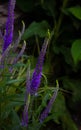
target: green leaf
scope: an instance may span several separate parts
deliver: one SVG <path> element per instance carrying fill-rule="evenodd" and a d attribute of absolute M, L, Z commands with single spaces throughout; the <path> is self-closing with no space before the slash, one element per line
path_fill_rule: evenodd
<path fill-rule="evenodd" d="M 40 104 L 44 107 L 46 107 L 47 103 L 47 101 L 49 98 L 49 94 L 48 92 L 45 96 L 44 98 L 43 96 L 42 104 Z"/>
<path fill-rule="evenodd" d="M 65 59 L 65 62 L 68 64 L 73 66 L 73 60 L 71 54 L 70 48 L 67 48 L 67 47 L 63 45 L 59 46 L 55 45 L 53 48 L 54 52 L 57 54 L 58 54 L 62 53 Z"/>
<path fill-rule="evenodd" d="M 81 59 L 81 39 L 78 40 L 74 41 L 72 45 L 71 51 L 73 59 L 76 65 Z"/>
<path fill-rule="evenodd" d="M 7 82 L 7 84 L 12 84 L 18 82 L 20 82 L 24 80 L 24 78 L 20 78 L 22 79 L 14 79 Z"/>
<path fill-rule="evenodd" d="M 59 119 L 62 117 L 66 110 L 65 101 L 64 97 L 61 92 L 59 92 L 55 102 L 54 102 L 51 113 L 52 113 L 53 120 L 57 123 L 59 123 Z"/>
<path fill-rule="evenodd" d="M 17 108 L 15 107 L 23 105 L 23 102 L 10 102 L 8 103 L 4 106 L 3 107 L 1 110 L 1 118 L 3 119 L 7 118 L 14 107 Z"/>
<path fill-rule="evenodd" d="M 72 7 L 67 10 L 73 15 L 80 20 L 81 20 L 81 7 L 75 7 L 77 6 L 73 7 Z"/>
<path fill-rule="evenodd" d="M 47 33 L 48 27 L 49 29 L 49 24 L 45 21 L 44 21 L 37 23 L 38 22 L 34 22 L 30 24 L 30 25 L 26 30 L 24 34 L 22 39 L 24 39 L 24 40 L 28 38 L 33 36 L 34 35 L 38 35 L 40 37 L 45 37 Z"/>
<path fill-rule="evenodd" d="M 14 126 L 20 124 L 20 120 L 15 110 L 13 108 L 11 112 L 12 118 L 13 127 Z"/>
<path fill-rule="evenodd" d="M 80 95 L 81 89 L 81 81 L 79 80 L 74 79 L 74 80 L 70 78 L 70 79 L 66 77 L 64 78 L 63 79 L 63 86 L 67 91 L 68 89 L 71 94 L 72 95 L 70 99 L 69 98 L 69 103 L 70 107 L 72 107 L 74 103 L 80 102 L 81 100 L 81 93 Z M 71 104 L 71 105 L 70 106 L 70 104 Z"/>
<path fill-rule="evenodd" d="M 23 63 L 16 63 L 16 64 L 12 66 L 16 67 L 24 67 L 26 65 Z"/>

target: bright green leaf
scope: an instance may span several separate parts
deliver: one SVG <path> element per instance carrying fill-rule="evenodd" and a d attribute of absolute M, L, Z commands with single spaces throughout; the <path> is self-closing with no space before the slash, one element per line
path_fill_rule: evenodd
<path fill-rule="evenodd" d="M 75 7 L 72 7 L 68 9 L 69 12 L 77 18 L 81 20 L 81 7 L 77 7 L 79 6 Z"/>
<path fill-rule="evenodd" d="M 71 51 L 73 59 L 75 63 L 75 64 L 79 63 L 77 62 L 81 60 L 81 39 L 74 41 L 72 45 Z"/>

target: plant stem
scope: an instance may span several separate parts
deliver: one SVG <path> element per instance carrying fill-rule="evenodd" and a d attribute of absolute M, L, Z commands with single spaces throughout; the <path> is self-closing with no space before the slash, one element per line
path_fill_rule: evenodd
<path fill-rule="evenodd" d="M 63 18 L 64 14 L 61 12 L 63 11 L 61 11 L 60 15 L 56 24 L 55 26 L 54 24 L 54 27 L 51 33 L 50 41 L 54 35 L 55 42 L 56 41 L 60 34 L 59 32 L 61 31 L 59 31 L 60 29 Z M 62 6 L 61 10 L 62 9 L 63 10 L 67 5 L 68 1 L 69 0 L 64 0 Z"/>

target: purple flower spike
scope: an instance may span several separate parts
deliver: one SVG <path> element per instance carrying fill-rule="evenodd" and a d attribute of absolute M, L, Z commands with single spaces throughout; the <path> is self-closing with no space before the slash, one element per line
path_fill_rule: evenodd
<path fill-rule="evenodd" d="M 27 127 L 28 123 L 28 110 L 27 105 L 25 105 L 23 113 L 21 125 L 25 127 Z"/>
<path fill-rule="evenodd" d="M 38 88 L 40 84 L 41 78 L 42 74 L 41 76 L 43 66 L 44 58 L 46 51 L 49 39 L 45 39 L 45 40 L 40 53 L 37 64 L 36 63 L 36 67 L 33 74 L 30 86 L 30 93 L 31 95 L 36 93 Z"/>
<path fill-rule="evenodd" d="M 8 14 L 8 18 L 7 19 L 5 33 L 4 38 L 3 51 L 4 52 L 12 42 L 13 38 L 13 34 L 14 24 L 14 11 L 16 0 L 9 0 Z"/>
<path fill-rule="evenodd" d="M 53 104 L 57 96 L 57 95 L 59 88 L 58 86 L 56 89 L 57 90 L 55 90 L 53 95 L 48 104 L 46 108 L 41 115 L 39 121 L 40 119 L 40 122 L 41 124 L 48 115 L 51 110 Z"/>

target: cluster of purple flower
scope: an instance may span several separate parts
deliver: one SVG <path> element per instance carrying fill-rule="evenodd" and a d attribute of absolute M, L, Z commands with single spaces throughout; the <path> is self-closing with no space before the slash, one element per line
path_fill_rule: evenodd
<path fill-rule="evenodd" d="M 23 110 L 22 124 L 23 126 L 27 126 L 28 124 L 28 114 L 29 98 L 30 96 L 35 95 L 40 85 L 41 79 L 42 70 L 44 61 L 44 59 L 46 52 L 47 47 L 49 40 L 49 38 L 46 38 L 43 45 L 42 46 L 42 50 L 41 48 L 40 54 L 38 58 L 38 63 L 37 61 L 36 67 L 33 73 L 31 80 L 30 79 L 30 67 L 28 67 L 27 75 L 26 88 L 25 103 L 24 112 Z M 0 60 L 0 61 L 2 64 L 5 58 L 5 56 L 7 56 L 12 45 L 11 43 L 13 42 L 13 37 L 14 21 L 14 11 L 16 0 L 9 0 L 8 16 L 7 22 L 6 23 L 5 34 L 3 37 L 4 44 L 3 42 L 2 56 Z M 57 95 L 58 90 L 57 88 L 54 92 L 54 93 L 46 108 L 42 114 L 41 115 L 39 120 L 40 120 L 41 123 L 47 116 L 50 110 L 52 105 L 55 100 Z M 26 45 L 25 42 L 20 52 L 16 58 L 14 59 L 12 64 L 15 64 L 18 60 L 20 56 L 22 56 L 23 53 L 25 49 Z M 25 26 L 24 25 L 23 23 L 23 27 L 22 31 L 17 40 L 15 43 L 14 47 L 13 48 L 12 47 L 13 51 L 17 48 L 18 44 L 20 41 L 22 35 L 24 31 Z M 2 37 L 2 34 L 1 35 Z"/>
<path fill-rule="evenodd" d="M 8 16 L 5 28 L 5 31 L 4 36 L 0 30 L 0 38 L 2 38 L 3 44 L 2 49 L 2 53 L 0 59 L 0 68 L 4 68 L 6 64 L 9 64 L 14 65 L 22 55 L 26 47 L 26 43 L 25 40 L 23 46 L 21 50 L 17 55 L 14 59 L 13 57 L 13 61 L 12 58 L 9 56 L 11 56 L 10 52 L 15 52 L 21 39 L 21 37 L 23 34 L 25 29 L 25 25 L 24 22 L 22 22 L 23 26 L 22 30 L 19 34 L 19 35 L 18 39 L 14 42 L 13 43 L 13 38 L 14 24 L 14 12 L 16 0 L 9 0 L 8 9 Z M 13 70 L 12 67 L 9 67 L 10 72 L 11 71 Z"/>
<path fill-rule="evenodd" d="M 44 55 L 45 57 L 46 50 L 49 40 L 47 39 L 45 39 L 44 43 L 40 52 L 40 54 L 38 58 L 38 62 L 37 63 L 34 71 L 32 77 L 30 81 L 30 67 L 28 68 L 27 75 L 27 79 L 26 90 L 25 103 L 26 103 L 23 113 L 22 124 L 23 126 L 27 126 L 28 124 L 28 118 L 26 117 L 28 114 L 28 110 L 27 112 L 29 104 L 29 103 L 28 99 L 29 101 L 28 97 L 31 95 L 35 95 L 40 85 L 42 73 L 43 64 L 44 60 Z M 27 110 L 25 110 L 25 109 L 27 105 Z"/>

